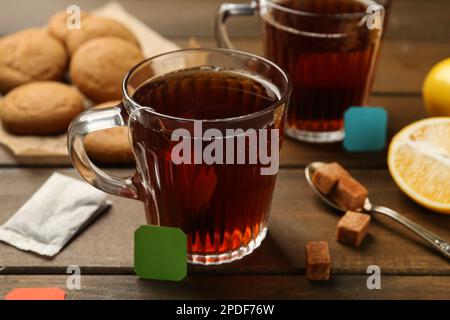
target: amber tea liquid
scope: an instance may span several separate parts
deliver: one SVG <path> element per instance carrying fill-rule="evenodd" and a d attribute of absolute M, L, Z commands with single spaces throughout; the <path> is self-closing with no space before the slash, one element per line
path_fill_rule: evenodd
<path fill-rule="evenodd" d="M 156 187 L 152 188 L 143 188 L 142 192 L 154 192 L 146 198 L 154 199 L 155 203 L 150 200 L 145 204 L 148 223 L 179 227 L 188 235 L 188 255 L 220 255 L 246 246 L 258 240 L 258 235 L 264 238 L 276 175 L 260 175 L 260 164 L 174 164 L 171 158 L 171 150 L 177 142 L 171 141 L 163 122 L 160 130 L 149 130 L 145 123 L 130 124 L 131 133 L 137 162 L 143 159 L 147 165 L 137 169 L 146 172 L 140 175 L 147 177 L 148 181 L 142 181 Z M 183 119 L 221 119 L 241 116 L 260 111 L 272 105 L 280 99 L 279 94 L 268 82 L 237 71 L 218 70 L 214 68 L 199 68 L 178 71 L 152 80 L 138 88 L 133 96 L 133 100 L 143 106 L 148 106 L 162 114 Z M 253 125 L 250 119 L 249 126 Z"/>
<path fill-rule="evenodd" d="M 295 10 L 304 14 L 295 14 L 288 11 L 268 8 L 262 16 L 263 24 L 263 42 L 265 55 L 286 70 L 292 78 L 293 90 L 288 113 L 287 134 L 300 140 L 315 142 L 329 142 L 343 139 L 343 113 L 349 106 L 360 106 L 365 104 L 369 95 L 381 32 L 376 29 L 371 30 L 361 21 L 361 17 L 366 11 L 369 2 L 360 0 L 285 0 L 275 2 L 282 7 Z"/>

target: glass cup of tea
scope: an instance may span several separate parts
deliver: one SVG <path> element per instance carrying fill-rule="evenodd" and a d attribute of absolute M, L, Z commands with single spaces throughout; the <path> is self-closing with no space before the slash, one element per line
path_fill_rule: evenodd
<path fill-rule="evenodd" d="M 217 11 L 215 27 L 217 43 L 222 47 L 233 48 L 226 30 L 225 21 L 231 16 L 258 15 L 262 22 L 262 39 L 264 55 L 287 71 L 292 80 L 293 91 L 288 113 L 286 132 L 288 136 L 298 140 L 312 142 L 328 142 L 339 141 L 344 138 L 343 113 L 351 106 L 362 106 L 366 104 L 370 93 L 382 34 L 384 18 L 384 8 L 372 0 L 258 0 L 247 4 L 222 4 Z"/>
<path fill-rule="evenodd" d="M 188 262 L 196 264 L 221 264 L 242 258 L 258 247 L 266 235 L 269 213 L 278 167 L 278 155 L 283 137 L 288 101 L 291 90 L 288 78 L 284 71 L 271 61 L 249 53 L 225 49 L 186 49 L 167 53 L 145 60 L 130 70 L 123 82 L 123 101 L 115 107 L 85 111 L 72 121 L 68 134 L 68 148 L 73 164 L 83 178 L 96 187 L 111 194 L 139 200 L 144 204 L 148 224 L 181 228 L 187 235 Z M 118 126 L 127 126 L 136 164 L 136 173 L 125 179 L 114 177 L 101 170 L 90 161 L 84 149 L 84 138 L 88 133 Z"/>

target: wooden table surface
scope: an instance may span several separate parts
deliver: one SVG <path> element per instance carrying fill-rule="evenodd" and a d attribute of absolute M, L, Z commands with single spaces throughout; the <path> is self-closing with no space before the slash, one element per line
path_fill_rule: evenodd
<path fill-rule="evenodd" d="M 189 266 L 188 277 L 180 283 L 139 280 L 133 271 L 133 231 L 145 221 L 141 202 L 110 196 L 114 206 L 73 241 L 53 259 L 46 259 L 0 243 L 0 265 L 6 266 L 0 273 L 0 298 L 16 287 L 53 286 L 65 288 L 67 277 L 66 270 L 69 265 L 79 265 L 82 272 L 82 290 L 67 291 L 69 299 L 101 299 L 217 298 L 360 299 L 450 299 L 450 262 L 424 245 L 420 239 L 385 219 L 376 216 L 368 237 L 361 248 L 356 250 L 335 242 L 335 228 L 340 215 L 319 202 L 307 185 L 303 173 L 304 166 L 311 161 L 339 161 L 348 168 L 355 177 L 369 188 L 372 202 L 390 207 L 450 240 L 450 216 L 439 215 L 417 205 L 402 194 L 391 179 L 386 167 L 386 152 L 368 153 L 345 153 L 339 144 L 327 145 L 310 145 L 287 140 L 281 153 L 281 169 L 278 177 L 273 203 L 268 236 L 253 254 L 237 262 L 219 267 Z M 389 136 L 407 124 L 425 116 L 421 95 L 421 85 L 427 70 L 437 62 L 450 55 L 450 0 L 394 0 L 389 30 L 385 39 L 370 105 L 385 107 L 389 113 Z M 189 37 L 194 35 L 203 46 L 214 46 L 211 28 L 214 11 L 220 1 L 202 0 L 145 1 L 141 0 L 122 1 L 126 9 L 137 16 L 153 28 L 182 46 L 186 46 Z M 16 159 L 8 150 L 0 148 L 0 223 L 6 221 L 38 188 L 55 170 L 78 178 L 67 159 Z M 0 33 L 6 33 L 30 26 L 43 24 L 50 14 L 69 5 L 72 1 L 43 1 L 5 0 L 0 3 Z M 329 242 L 333 263 L 332 280 L 325 283 L 309 283 L 305 278 L 304 246 L 309 240 L 325 240 Z M 256 20 L 241 18 L 231 23 L 231 33 L 235 35 L 236 47 L 258 53 L 261 51 Z M 382 273 L 382 290 L 368 290 L 366 269 L 370 265 L 379 265 Z M 107 2 L 102 0 L 78 1 L 83 9 L 93 9 Z M 130 168 L 113 168 L 113 174 L 126 175 Z"/>

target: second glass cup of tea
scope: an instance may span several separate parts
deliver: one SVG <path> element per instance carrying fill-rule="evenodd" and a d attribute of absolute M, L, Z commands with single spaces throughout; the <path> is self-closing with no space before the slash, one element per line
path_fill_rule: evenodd
<path fill-rule="evenodd" d="M 339 141 L 344 138 L 343 117 L 345 110 L 351 106 L 362 106 L 366 104 L 370 93 L 383 29 L 384 8 L 371 0 L 258 0 L 248 4 L 237 4 L 225 3 L 219 9 L 216 16 L 216 36 L 219 46 L 232 48 L 224 23 L 229 16 L 258 14 L 262 21 L 262 38 L 264 55 L 287 71 L 293 81 L 293 90 L 287 120 L 286 134 L 295 139 L 311 142 L 328 142 Z"/>
<path fill-rule="evenodd" d="M 266 235 L 269 213 L 278 167 L 278 154 L 283 138 L 287 106 L 291 90 L 287 75 L 276 65 L 270 61 L 252 54 L 226 49 L 190 49 L 166 53 L 146 60 L 134 67 L 126 76 L 123 83 L 123 102 L 116 107 L 86 111 L 73 120 L 68 132 L 68 147 L 74 166 L 88 182 L 105 192 L 143 201 L 148 224 L 181 228 L 187 235 L 188 262 L 199 264 L 221 264 L 241 258 L 257 248 Z M 124 125 L 128 126 L 137 168 L 137 172 L 126 180 L 111 176 L 97 168 L 89 159 L 84 148 L 84 136 L 91 132 Z"/>

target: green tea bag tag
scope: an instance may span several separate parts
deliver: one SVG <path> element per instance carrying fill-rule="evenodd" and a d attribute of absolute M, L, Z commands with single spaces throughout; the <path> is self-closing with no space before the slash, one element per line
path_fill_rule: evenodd
<path fill-rule="evenodd" d="M 142 225 L 135 231 L 134 238 L 134 271 L 140 278 L 147 279 L 180 281 L 187 276 L 187 264 L 186 260 L 187 254 L 187 239 L 186 235 L 181 229 L 177 228 L 148 225 Z"/>

